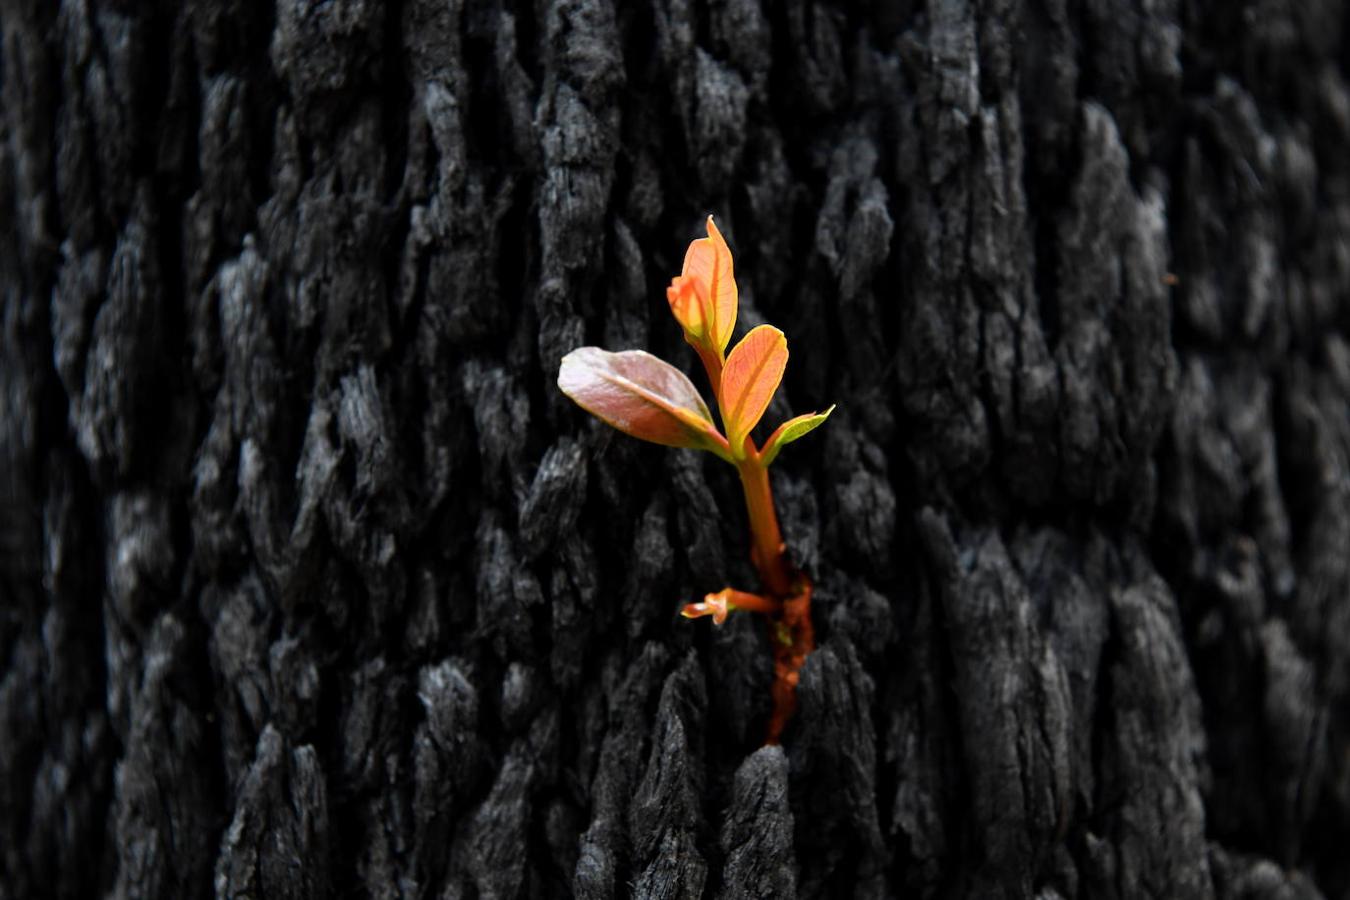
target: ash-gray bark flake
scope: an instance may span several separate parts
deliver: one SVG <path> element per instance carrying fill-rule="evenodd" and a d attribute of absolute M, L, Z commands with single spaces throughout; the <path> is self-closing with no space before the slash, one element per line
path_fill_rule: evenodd
<path fill-rule="evenodd" d="M 217 240 L 229 249 L 238 247 L 255 218 L 257 206 L 249 164 L 253 157 L 255 137 L 249 122 L 248 85 L 243 79 L 223 73 L 211 79 L 204 87 L 198 145 L 198 166 L 202 174 L 202 190 L 189 201 L 189 209 L 196 219 L 197 238 L 210 234 L 210 240 L 196 250 L 201 257 L 211 254 Z"/>
<path fill-rule="evenodd" d="M 108 263 L 105 299 L 94 314 L 87 353 L 83 365 L 83 394 L 72 408 L 72 423 L 79 447 L 96 471 L 107 476 L 126 477 L 135 463 L 144 464 L 150 449 L 147 443 L 148 412 L 159 385 L 152 380 L 159 372 L 160 342 L 162 338 L 161 282 L 156 245 L 158 234 L 146 186 L 142 189 L 135 216 L 121 235 Z"/>
<path fill-rule="evenodd" d="M 834 527 L 827 526 L 825 540 L 838 554 L 848 557 L 856 569 L 878 578 L 887 578 L 893 571 L 893 543 L 896 527 L 897 500 L 888 478 L 886 458 L 876 443 L 854 432 L 826 432 L 820 438 L 825 442 L 827 458 L 826 469 L 834 484 L 825 497 L 827 509 L 838 514 L 830 517 Z"/>
<path fill-rule="evenodd" d="M 699 749 L 707 699 L 702 675 L 688 659 L 666 679 L 655 720 L 645 775 L 638 784 L 629 811 L 629 828 L 636 878 L 633 889 L 637 896 L 667 900 L 702 897 L 708 865 L 697 845 L 696 837 L 704 825 L 700 799 L 704 788 Z"/>
<path fill-rule="evenodd" d="M 239 783 L 252 759 L 257 737 L 271 716 L 277 699 L 273 696 L 268 674 L 269 633 L 273 622 L 266 593 L 255 573 L 247 573 L 232 589 L 224 590 L 216 586 L 209 587 L 201 597 L 201 611 L 211 630 L 208 645 L 213 667 L 222 676 L 213 700 L 218 712 L 220 735 L 227 780 L 231 784 Z"/>
<path fill-rule="evenodd" d="M 416 876 L 421 884 L 438 884 L 448 863 L 446 851 L 456 821 L 466 807 L 467 799 L 478 786 L 486 761 L 479 733 L 479 700 L 477 690 L 461 660 L 449 659 L 422 669 L 418 676 L 417 695 L 424 718 L 414 733 L 412 751 L 413 783 L 412 806 Z"/>
<path fill-rule="evenodd" d="M 709 656 L 714 671 L 718 672 L 715 691 L 710 692 L 710 708 L 725 724 L 725 733 L 736 747 L 754 747 L 763 741 L 771 711 L 770 689 L 774 678 L 769 629 L 758 616 L 734 615 L 713 633 Z"/>
<path fill-rule="evenodd" d="M 1275 900 L 1323 900 L 1324 895 L 1306 873 L 1281 867 L 1269 859 L 1226 851 L 1220 846 L 1211 844 L 1209 860 L 1215 883 L 1215 897 L 1219 900 L 1255 900 L 1260 897 Z"/>
<path fill-rule="evenodd" d="M 515 546 L 515 539 L 501 524 L 499 518 L 488 512 L 479 525 L 476 550 L 477 576 L 478 618 L 484 629 L 494 635 L 493 646 L 498 658 L 507 659 L 533 653 L 534 641 L 531 626 L 532 608 L 543 602 L 542 588 L 530 570 L 526 568 Z"/>
<path fill-rule="evenodd" d="M 1108 670 L 1111 725 L 1103 752 L 1101 792 L 1120 797 L 1119 805 L 1106 819 L 1119 897 L 1212 897 L 1214 893 L 1206 853 L 1204 808 L 1201 792 L 1204 776 L 1205 735 L 1200 716 L 1200 704 L 1180 637 L 1174 600 L 1161 579 L 1144 571 L 1137 582 L 1111 592 L 1112 630 L 1116 641 L 1114 659 Z"/>
<path fill-rule="evenodd" d="M 1309 786 L 1325 776 L 1328 716 L 1318 696 L 1313 665 L 1294 647 L 1284 622 L 1273 618 L 1260 631 L 1266 686 L 1261 710 L 1271 762 L 1266 784 L 1272 812 L 1270 827 L 1271 842 L 1281 860 L 1295 860 L 1299 857 L 1300 835 L 1313 814 Z"/>
<path fill-rule="evenodd" d="M 1008 548 L 1015 566 L 1032 599 L 1035 615 L 1044 625 L 1048 642 L 1064 672 L 1072 705 L 1069 740 L 1070 768 L 1074 798 L 1061 798 L 1061 802 L 1087 804 L 1096 796 L 1097 770 L 1093 754 L 1102 672 L 1102 659 L 1110 633 L 1110 610 L 1106 594 L 1111 588 L 1110 572 L 1117 563 L 1115 551 L 1100 533 L 1089 536 L 1085 541 L 1057 530 L 1045 529 L 1018 535 Z"/>
<path fill-rule="evenodd" d="M 534 769 L 514 748 L 503 763 L 490 793 L 468 819 L 466 835 L 456 841 L 456 850 L 461 849 L 467 858 L 457 861 L 465 867 L 478 896 L 486 900 L 507 900 L 520 896 L 533 862 L 528 850 L 529 794 L 536 776 Z M 447 886 L 448 896 L 460 895 L 453 883 Z"/>
<path fill-rule="evenodd" d="M 694 76 L 695 94 L 690 132 L 687 136 L 700 180 L 712 194 L 722 194 L 729 188 L 734 174 L 740 167 L 745 138 L 749 90 L 735 70 L 721 63 L 701 48 L 696 48 Z"/>
<path fill-rule="evenodd" d="M 127 751 L 115 771 L 112 816 L 119 852 L 117 876 L 109 895 L 115 898 L 170 898 L 205 895 L 205 884 L 212 862 L 218 823 L 211 769 L 202 764 L 210 736 L 200 698 L 184 694 L 180 683 L 195 651 L 185 625 L 171 612 L 158 619 L 146 642 L 144 680 L 130 710 L 130 730 L 124 736 Z"/>
<path fill-rule="evenodd" d="M 329 813 L 326 780 L 312 745 L 295 746 L 270 725 L 259 738 L 255 760 L 238 790 L 234 815 L 223 835 L 215 869 L 214 887 L 217 898 L 277 896 L 296 898 L 326 897 L 329 890 Z"/>
<path fill-rule="evenodd" d="M 552 542 L 564 537 L 571 531 L 580 513 L 580 507 L 586 496 L 587 472 L 584 448 L 576 441 L 565 438 L 548 450 L 540 463 L 520 512 L 520 526 L 527 556 L 534 559 L 547 550 Z"/>
<path fill-rule="evenodd" d="M 725 900 L 752 898 L 794 900 L 796 892 L 792 843 L 793 819 L 788 800 L 788 760 L 779 746 L 763 747 L 746 758 L 736 771 L 731 803 L 721 829 L 720 844 L 727 859 L 723 872 L 723 884 L 717 896 Z"/>
<path fill-rule="evenodd" d="M 703 474 L 703 460 L 693 453 L 671 453 L 664 467 L 670 475 L 676 532 L 689 572 L 698 577 L 717 578 L 714 573 L 726 572 L 727 550 L 723 542 L 718 505 Z M 710 586 L 707 590 L 717 590 L 718 586 Z"/>
<path fill-rule="evenodd" d="M 874 729 L 870 709 L 874 687 L 847 641 L 835 641 L 811 654 L 801 672 L 798 712 L 787 733 L 796 855 L 801 866 L 798 887 L 801 896 L 851 895 L 861 897 L 884 897 L 882 873 L 888 862 L 888 850 L 881 836 L 876 801 L 876 762 Z"/>
<path fill-rule="evenodd" d="M 1029 891 L 1044 876 L 1055 832 L 1066 826 L 1070 807 L 1069 745 L 1072 710 L 1068 679 L 1053 647 L 1046 641 L 1031 604 L 1031 598 L 998 535 L 974 529 L 955 537 L 951 527 L 930 510 L 920 514 L 924 540 L 942 580 L 941 592 L 957 692 L 958 720 L 983 866 L 973 874 L 974 888 L 1012 897 Z"/>
<path fill-rule="evenodd" d="M 545 79 L 535 111 L 536 128 L 540 141 L 544 179 L 538 194 L 538 221 L 540 228 L 540 289 L 535 298 L 539 319 L 538 353 L 545 368 L 554 372 L 562 355 L 581 343 L 576 313 L 576 294 L 594 280 L 601 250 L 590 237 L 603 232 L 603 220 L 613 183 L 613 163 L 619 142 L 619 119 L 611 99 L 624 82 L 614 9 L 610 0 L 592 3 L 563 0 L 545 11 Z"/>
<path fill-rule="evenodd" d="M 405 588 L 404 570 L 398 563 L 400 543 L 406 530 L 410 513 L 403 482 L 398 474 L 403 468 L 402 455 L 392 428 L 383 385 L 379 384 L 373 369 L 365 366 L 343 377 L 329 401 L 340 446 L 340 459 L 331 480 L 327 480 L 322 502 L 327 531 L 337 549 L 359 573 L 371 603 L 374 623 L 382 623 L 403 603 Z"/>
<path fill-rule="evenodd" d="M 785 6 L 787 32 L 797 50 L 791 76 L 807 111 L 814 113 L 825 113 L 841 103 L 846 92 L 848 76 L 844 62 L 843 10 L 809 0 L 790 0 Z"/>
<path fill-rule="evenodd" d="M 478 466 L 485 490 L 492 496 L 506 497 L 523 494 L 527 487 L 523 451 L 518 436 L 531 426 L 531 407 L 523 387 L 503 366 L 482 364 L 476 360 L 468 360 L 460 371 L 459 387 L 468 397 L 473 424 L 477 431 Z"/>
<path fill-rule="evenodd" d="M 600 611 L 596 570 L 597 558 L 589 543 L 577 534 L 564 545 L 561 562 L 554 569 L 548 586 L 554 639 L 549 663 L 553 679 L 558 686 L 569 689 L 577 684 L 586 662 L 584 651 L 596 630 L 603 624 L 597 620 Z"/>
<path fill-rule="evenodd" d="M 631 637 L 635 637 L 667 627 L 670 620 L 671 606 L 670 583 L 675 571 L 676 553 L 670 542 L 669 503 L 664 493 L 657 493 L 652 499 L 639 522 L 632 537 L 634 566 L 628 571 L 622 590 L 632 606 L 627 628 Z"/>
<path fill-rule="evenodd" d="M 597 900 L 615 897 L 624 882 L 630 850 L 628 835 L 627 811 L 640 775 L 642 738 L 649 724 L 644 709 L 661 680 L 661 673 L 669 657 L 660 644 L 648 643 L 620 680 L 607 691 L 610 727 L 604 732 L 588 796 L 592 811 L 591 822 L 579 838 L 578 856 L 571 886 L 576 897 Z"/>
<path fill-rule="evenodd" d="M 277 4 L 270 51 L 272 65 L 288 87 L 297 107 L 321 129 L 331 124 L 330 117 L 339 111 L 334 98 L 340 91 L 358 88 L 353 82 L 377 60 L 383 5 L 372 0 L 336 0 L 317 4 L 311 0 L 284 0 Z"/>
<path fill-rule="evenodd" d="M 390 773 L 387 769 L 396 752 L 388 720 L 403 717 L 402 702 L 408 692 L 402 678 L 391 669 L 384 659 L 377 657 L 364 665 L 351 676 L 342 689 L 354 698 L 339 722 L 340 735 L 338 741 L 343 780 L 362 790 L 376 790 L 384 787 Z"/>

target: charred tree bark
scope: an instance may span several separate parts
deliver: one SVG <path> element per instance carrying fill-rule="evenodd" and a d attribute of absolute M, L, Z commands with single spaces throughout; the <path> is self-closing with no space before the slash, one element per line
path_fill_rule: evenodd
<path fill-rule="evenodd" d="M 0 897 L 789 897 L 1290 898 L 1350 896 L 1350 12 L 1338 1 L 1008 0 L 849 4 L 810 0 L 405 0 L 401 2 L 6 0 L 0 22 Z M 771 676 L 767 636 L 750 616 L 719 630 L 678 620 L 679 605 L 731 582 L 753 587 L 739 493 L 725 466 L 612 435 L 567 403 L 553 386 L 559 358 L 574 346 L 641 347 L 690 364 L 662 293 L 706 213 L 716 213 L 736 253 L 744 322 L 781 325 L 794 351 L 778 413 L 841 404 L 829 424 L 775 464 L 777 500 L 794 556 L 815 577 L 817 637 L 783 747 L 762 748 Z"/>

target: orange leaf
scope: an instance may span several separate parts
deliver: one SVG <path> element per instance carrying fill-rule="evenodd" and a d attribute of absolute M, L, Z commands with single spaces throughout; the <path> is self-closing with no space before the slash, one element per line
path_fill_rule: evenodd
<path fill-rule="evenodd" d="M 637 350 L 614 353 L 595 347 L 582 347 L 567 354 L 560 363 L 558 387 L 582 408 L 619 430 L 637 438 L 669 446 L 710 450 L 726 458 L 726 446 L 712 419 L 708 409 L 692 382 L 678 369 L 650 354 Z"/>
<path fill-rule="evenodd" d="M 671 291 L 677 294 L 682 290 L 678 285 L 681 279 L 688 279 L 696 289 L 688 303 L 697 303 L 707 338 L 719 354 L 724 352 L 733 332 L 738 310 L 738 293 L 734 277 L 732 254 L 710 215 L 707 220 L 708 237 L 692 241 L 687 249 L 681 276 L 674 281 L 668 295 L 675 315 L 688 335 L 693 334 L 686 319 L 682 317 Z"/>
<path fill-rule="evenodd" d="M 787 342 L 782 332 L 770 325 L 760 325 L 749 332 L 729 354 L 723 371 L 720 397 L 724 424 L 733 455 L 743 457 L 745 440 L 763 415 L 781 381 L 788 357 Z"/>
<path fill-rule="evenodd" d="M 713 313 L 708 307 L 706 291 L 701 290 L 697 282 L 692 278 L 681 275 L 675 277 L 667 289 L 667 299 L 673 314 L 683 329 L 689 342 L 697 347 L 697 342 L 707 339 L 707 328 L 708 320 Z"/>
<path fill-rule="evenodd" d="M 711 615 L 715 625 L 722 625 L 730 612 L 740 609 L 770 614 L 777 612 L 781 606 L 778 601 L 759 595 L 741 591 L 728 587 L 719 592 L 706 594 L 704 601 L 686 604 L 680 614 L 686 618 L 697 618 Z"/>
<path fill-rule="evenodd" d="M 683 617 L 692 619 L 707 616 L 712 616 L 714 624 L 720 626 L 725 622 L 729 611 L 725 597 L 711 593 L 706 595 L 705 601 L 685 604 L 680 613 Z"/>

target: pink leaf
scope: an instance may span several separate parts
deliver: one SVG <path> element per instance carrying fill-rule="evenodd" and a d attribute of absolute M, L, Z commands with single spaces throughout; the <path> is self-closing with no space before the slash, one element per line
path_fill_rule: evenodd
<path fill-rule="evenodd" d="M 691 381 L 675 367 L 643 351 L 610 352 L 596 347 L 583 347 L 566 354 L 561 363 L 558 379 L 559 388 L 582 408 L 619 430 L 637 438 L 669 446 L 711 450 L 719 455 L 725 455 L 725 442 L 713 423 L 709 410 Z"/>

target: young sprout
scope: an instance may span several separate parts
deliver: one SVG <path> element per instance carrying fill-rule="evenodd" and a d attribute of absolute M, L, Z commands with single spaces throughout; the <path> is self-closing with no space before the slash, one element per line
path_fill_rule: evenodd
<path fill-rule="evenodd" d="M 815 645 L 810 615 L 811 580 L 791 563 L 780 531 L 767 470 L 782 448 L 820 426 L 835 408 L 796 417 L 781 424 L 759 448 L 750 437 L 781 382 L 788 358 L 786 337 L 771 325 L 756 326 L 727 354 L 737 315 L 738 295 L 730 250 L 710 215 L 707 220 L 708 237 L 690 242 L 681 272 L 666 290 L 670 308 L 708 376 L 722 425 L 721 431 L 693 383 L 677 368 L 641 350 L 611 352 L 595 347 L 576 348 L 561 360 L 558 387 L 579 406 L 617 429 L 635 437 L 669 446 L 707 450 L 735 467 L 742 483 L 751 531 L 751 558 L 762 583 L 760 594 L 725 588 L 683 608 L 684 617 L 712 616 L 715 625 L 721 625 L 732 611 L 748 610 L 768 617 L 775 662 L 772 715 L 766 741 L 776 744 L 795 707 L 795 690 L 802 664 Z"/>

